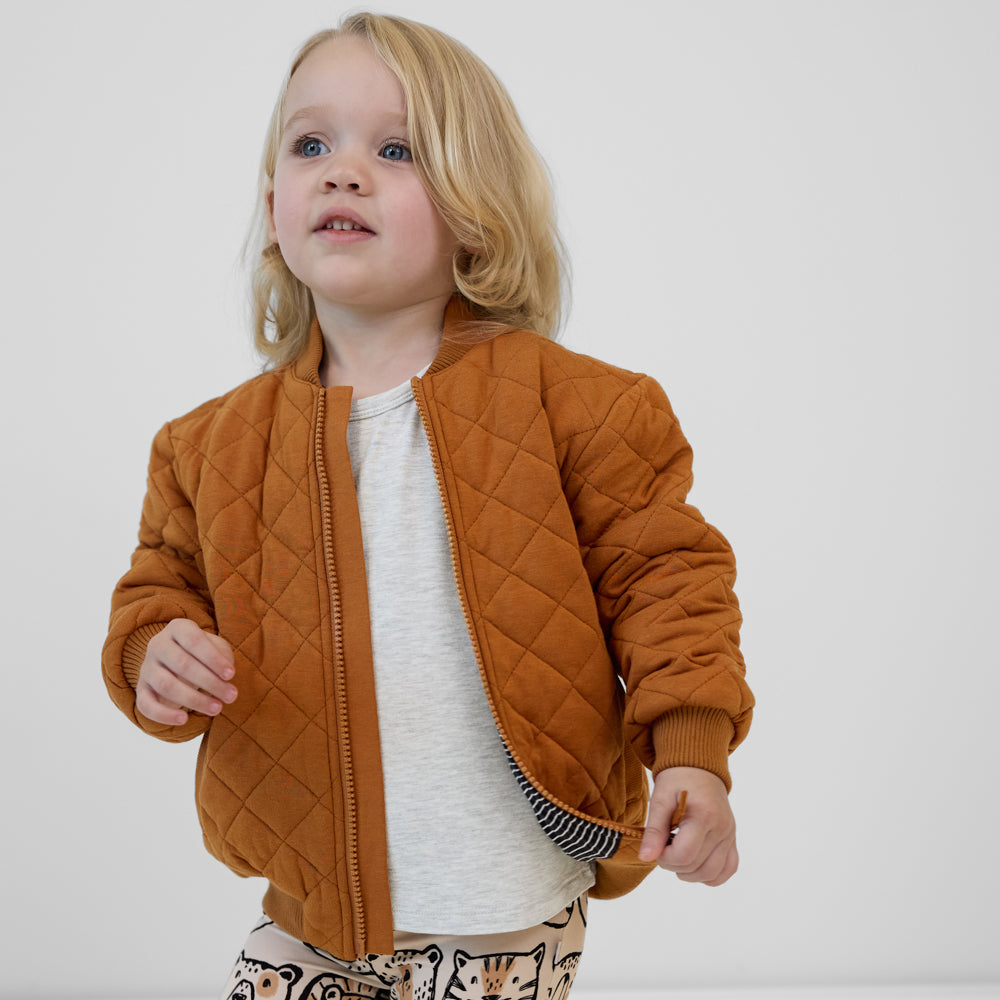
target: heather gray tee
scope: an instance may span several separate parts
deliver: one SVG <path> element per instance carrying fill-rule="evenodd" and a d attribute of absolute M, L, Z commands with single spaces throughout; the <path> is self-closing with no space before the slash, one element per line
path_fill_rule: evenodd
<path fill-rule="evenodd" d="M 443 935 L 497 933 L 534 926 L 551 917 L 593 884 L 593 865 L 570 857 L 543 832 L 527 798 L 515 780 L 485 694 L 455 584 L 447 528 L 428 443 L 409 383 L 353 403 L 347 437 L 363 531 L 387 816 L 389 877 L 396 930 Z"/>

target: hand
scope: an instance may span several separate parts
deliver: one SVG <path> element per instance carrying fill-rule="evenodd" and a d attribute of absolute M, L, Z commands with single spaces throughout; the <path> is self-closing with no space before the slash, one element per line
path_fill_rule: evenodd
<path fill-rule="evenodd" d="M 166 725 L 178 726 L 188 722 L 190 710 L 214 717 L 222 710 L 223 704 L 234 702 L 238 690 L 228 682 L 235 673 L 231 647 L 224 639 L 201 629 L 192 620 L 174 619 L 148 642 L 145 658 L 141 666 L 136 691 L 136 708 L 146 719 Z"/>
<path fill-rule="evenodd" d="M 645 834 L 640 847 L 639 858 L 645 861 L 656 860 L 660 867 L 675 872 L 682 881 L 701 882 L 711 886 L 721 885 L 735 873 L 739 861 L 735 838 L 735 822 L 729 803 L 725 785 L 717 775 L 699 768 L 677 767 L 664 770 L 656 777 L 650 803 Z M 683 789 L 688 792 L 686 813 L 671 844 L 667 847 L 670 819 Z"/>

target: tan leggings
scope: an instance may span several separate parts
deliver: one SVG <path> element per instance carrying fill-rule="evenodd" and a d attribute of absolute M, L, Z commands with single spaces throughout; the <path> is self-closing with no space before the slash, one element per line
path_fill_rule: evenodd
<path fill-rule="evenodd" d="M 390 955 L 368 955 L 364 961 L 344 962 L 288 935 L 265 916 L 251 932 L 222 993 L 222 1000 L 485 1000 L 564 1000 L 569 995 L 581 954 L 586 926 L 587 900 L 586 893 L 552 919 L 532 928 L 507 933 L 448 937 L 402 933 L 395 934 L 396 951 Z"/>

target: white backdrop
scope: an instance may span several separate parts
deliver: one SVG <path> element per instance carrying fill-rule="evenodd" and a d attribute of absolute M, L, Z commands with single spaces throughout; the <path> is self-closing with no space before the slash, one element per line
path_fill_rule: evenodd
<path fill-rule="evenodd" d="M 397 0 L 389 10 L 443 27 L 479 52 L 509 86 L 554 173 L 575 269 L 575 299 L 565 343 L 661 379 L 696 450 L 695 501 L 737 547 L 747 660 L 760 705 L 753 734 L 733 761 L 743 869 L 724 889 L 687 886 L 659 872 L 626 900 L 594 904 L 579 990 L 736 985 L 999 981 L 996 763 L 998 542 L 996 521 L 1000 224 L 1000 4 L 991 1 L 621 0 L 606 7 L 527 0 L 488 6 L 454 0 Z M 4 795 L 0 996 L 214 996 L 254 917 L 263 886 L 237 879 L 203 853 L 191 801 L 194 748 L 145 739 L 107 701 L 98 669 L 110 591 L 133 547 L 151 437 L 161 423 L 253 374 L 239 264 L 266 117 L 288 59 L 304 36 L 337 20 L 339 6 L 305 0 L 148 3 L 141 1 L 7 3 L 0 41 L 3 200 L 3 531 Z"/>

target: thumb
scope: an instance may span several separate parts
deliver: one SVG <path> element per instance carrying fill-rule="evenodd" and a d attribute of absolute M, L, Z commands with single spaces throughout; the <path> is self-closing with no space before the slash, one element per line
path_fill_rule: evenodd
<path fill-rule="evenodd" d="M 644 861 L 655 861 L 666 848 L 670 830 L 670 820 L 677 801 L 677 796 L 656 795 L 655 788 L 650 802 L 645 831 L 639 848 L 639 860 Z"/>

